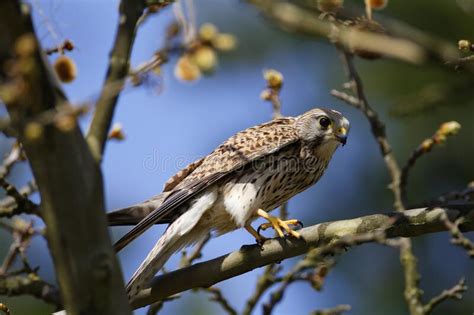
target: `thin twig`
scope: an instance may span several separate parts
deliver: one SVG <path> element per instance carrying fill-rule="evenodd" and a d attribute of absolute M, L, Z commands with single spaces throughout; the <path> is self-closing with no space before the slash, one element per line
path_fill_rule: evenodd
<path fill-rule="evenodd" d="M 164 298 L 164 299 L 151 304 L 148 309 L 146 314 L 149 315 L 156 315 L 163 307 L 165 302 L 172 301 L 177 299 L 181 297 L 180 293 L 172 296 Z"/>
<path fill-rule="evenodd" d="M 242 314 L 245 315 L 250 315 L 254 309 L 256 305 L 260 299 L 266 291 L 268 289 L 277 282 L 276 275 L 279 271 L 282 268 L 276 264 L 270 264 L 265 267 L 265 270 L 261 276 L 257 280 L 254 292 L 252 294 L 247 300 L 244 310 Z"/>
<path fill-rule="evenodd" d="M 352 106 L 358 109 L 362 109 L 362 105 L 363 106 L 361 102 L 358 98 L 341 91 L 334 89 L 332 89 L 330 93 L 333 96 L 337 98 L 342 101 L 343 101 Z"/>
<path fill-rule="evenodd" d="M 55 47 L 47 49 L 45 49 L 45 53 L 48 55 L 53 55 L 51 54 L 58 53 L 63 54 L 65 50 L 66 51 L 71 51 L 74 49 L 74 45 L 71 40 L 67 39 L 66 39 L 59 45 Z"/>
<path fill-rule="evenodd" d="M 4 260 L 0 269 L 0 276 L 5 275 L 15 260 L 19 253 L 20 254 L 24 263 L 25 270 L 31 271 L 29 264 L 26 259 L 25 253 L 26 249 L 29 245 L 33 236 L 39 233 L 33 227 L 33 222 L 28 222 L 22 219 L 18 219 L 12 222 L 14 223 L 8 225 L 3 223 L 2 222 L 2 226 L 6 226 L 12 234 L 14 239 Z"/>
<path fill-rule="evenodd" d="M 204 238 L 195 245 L 193 250 L 188 256 L 184 250 L 182 253 L 182 257 L 179 266 L 181 268 L 187 267 L 191 265 L 196 260 L 202 257 L 202 251 L 204 247 L 209 241 L 211 239 L 211 235 L 209 232 Z"/>
<path fill-rule="evenodd" d="M 223 295 L 220 289 L 215 287 L 210 287 L 205 289 L 205 290 L 211 294 L 210 300 L 214 301 L 220 305 L 228 315 L 236 315 L 238 314 L 236 310 L 231 306 L 227 300 Z"/>
<path fill-rule="evenodd" d="M 24 186 L 19 189 L 18 190 L 19 194 L 25 197 L 26 198 L 38 191 L 38 187 L 35 181 L 31 180 Z M 0 200 L 0 208 L 11 208 L 15 206 L 16 206 L 16 202 L 14 198 L 8 196 Z"/>
<path fill-rule="evenodd" d="M 468 65 L 474 63 L 474 55 L 469 55 L 471 56 L 464 57 L 449 61 L 445 62 L 446 65 L 453 65 L 455 69 L 456 70 L 460 70 L 464 67 L 462 66 Z"/>
<path fill-rule="evenodd" d="M 0 185 L 6 192 L 8 196 L 9 196 L 15 201 L 16 205 L 8 207 L 6 206 L 0 205 L 0 217 L 11 217 L 23 213 L 31 214 L 40 215 L 39 206 L 33 202 L 26 196 L 20 192 L 17 188 L 5 180 L 4 178 L 0 177 Z"/>
<path fill-rule="evenodd" d="M 417 269 L 417 257 L 413 254 L 411 242 L 409 239 L 402 239 L 400 250 L 400 260 L 404 270 L 405 287 L 404 291 L 404 295 L 409 311 L 411 315 L 423 315 L 423 305 L 421 301 L 421 298 L 423 291 L 419 288 L 420 276 Z"/>
<path fill-rule="evenodd" d="M 451 222 L 449 218 L 445 215 L 442 218 L 445 224 L 452 236 L 452 243 L 461 247 L 465 249 L 466 250 L 468 255 L 472 258 L 474 258 L 474 242 L 473 242 L 469 239 L 463 235 L 459 228 L 459 225 L 463 223 L 463 220 L 458 219 L 454 222 Z"/>
<path fill-rule="evenodd" d="M 148 74 L 152 71 L 156 69 L 160 69 L 160 66 L 168 62 L 170 53 L 181 53 L 185 48 L 180 45 L 174 45 L 173 41 L 179 34 L 181 30 L 179 25 L 175 20 L 167 26 L 164 40 L 162 45 L 159 49 L 155 51 L 152 57 L 148 60 L 142 63 L 135 68 L 129 71 L 129 76 L 131 81 L 134 86 L 140 85 L 145 79 Z"/>
<path fill-rule="evenodd" d="M 467 187 L 462 190 L 451 191 L 443 194 L 433 199 L 412 205 L 411 207 L 419 207 L 434 206 L 446 204 L 453 201 L 469 201 L 474 200 L 474 182 L 470 182 Z"/>
<path fill-rule="evenodd" d="M 23 151 L 20 144 L 17 142 L 12 145 L 12 146 L 11 150 L 7 154 L 3 160 L 2 164 L 0 166 L 0 178 L 5 178 L 9 175 L 11 170 L 16 163 L 22 159 L 23 155 Z"/>
<path fill-rule="evenodd" d="M 320 310 L 317 310 L 311 313 L 311 315 L 340 315 L 343 313 L 351 310 L 351 306 L 349 305 L 339 305 L 334 307 Z"/>
<path fill-rule="evenodd" d="M 394 155 L 390 144 L 386 137 L 385 126 L 368 102 L 364 90 L 362 81 L 355 67 L 352 54 L 351 54 L 342 49 L 342 59 L 345 66 L 349 81 L 352 90 L 359 100 L 356 107 L 364 113 L 370 124 L 372 132 L 378 144 L 391 178 L 392 182 L 390 186 L 395 198 L 394 206 L 397 211 L 402 211 L 404 207 L 401 196 L 400 184 L 400 169 Z M 354 106 L 353 102 L 347 104 Z"/>
<path fill-rule="evenodd" d="M 460 124 L 454 121 L 450 121 L 442 124 L 438 129 L 431 137 L 426 139 L 413 151 L 408 160 L 403 167 L 401 172 L 400 181 L 400 188 L 402 196 L 403 202 L 405 205 L 407 201 L 407 193 L 406 188 L 409 174 L 411 170 L 414 166 L 418 159 L 425 154 L 431 152 L 434 147 L 441 144 L 445 142 L 448 136 L 451 136 L 456 134 L 460 128 Z"/>
<path fill-rule="evenodd" d="M 340 254 L 345 251 L 350 247 L 360 244 L 370 242 L 375 242 L 391 246 L 399 246 L 398 242 L 392 240 L 387 242 L 384 226 L 381 229 L 365 233 L 344 236 L 320 248 L 313 249 L 301 260 L 283 277 L 279 286 L 270 296 L 269 301 L 263 305 L 263 314 L 270 315 L 273 311 L 274 307 L 282 300 L 285 292 L 289 285 L 298 280 L 309 280 L 313 287 L 320 290 L 325 277 L 334 263 L 333 261 L 323 262 L 326 257 Z M 302 276 L 303 272 L 310 269 L 316 269 L 316 274 L 311 276 L 310 275 Z"/>
<path fill-rule="evenodd" d="M 437 296 L 431 299 L 428 303 L 424 305 L 424 314 L 428 315 L 432 312 L 435 307 L 444 301 L 448 299 L 461 300 L 463 296 L 463 294 L 468 288 L 465 283 L 465 279 L 461 278 L 459 282 L 456 285 L 449 289 L 443 291 Z"/>

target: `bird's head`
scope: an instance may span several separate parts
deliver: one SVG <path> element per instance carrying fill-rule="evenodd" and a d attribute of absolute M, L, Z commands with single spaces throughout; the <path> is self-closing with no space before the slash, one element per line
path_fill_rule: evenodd
<path fill-rule="evenodd" d="M 350 127 L 349 121 L 339 112 L 335 110 L 316 108 L 305 113 L 297 117 L 297 123 L 296 123 L 301 139 L 319 146 L 327 144 L 335 148 L 340 144 L 345 145 Z"/>

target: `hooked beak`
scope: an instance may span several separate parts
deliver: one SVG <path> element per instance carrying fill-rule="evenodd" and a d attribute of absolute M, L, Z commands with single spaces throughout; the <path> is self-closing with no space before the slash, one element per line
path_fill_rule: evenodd
<path fill-rule="evenodd" d="M 346 128 L 342 127 L 337 130 L 336 135 L 337 140 L 344 146 L 346 144 L 347 138 L 347 132 Z"/>

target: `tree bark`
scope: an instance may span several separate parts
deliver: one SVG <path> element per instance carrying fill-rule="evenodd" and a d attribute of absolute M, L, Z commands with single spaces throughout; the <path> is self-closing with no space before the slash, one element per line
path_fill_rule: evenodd
<path fill-rule="evenodd" d="M 134 309 L 142 307 L 180 292 L 199 287 L 208 287 L 222 281 L 237 276 L 268 264 L 277 262 L 306 253 L 311 249 L 319 250 L 322 256 L 326 253 L 325 245 L 330 244 L 344 237 L 349 238 L 354 237 L 353 246 L 375 240 L 368 238 L 357 240 L 357 236 L 366 233 L 374 233 L 384 229 L 387 238 L 402 237 L 412 237 L 447 230 L 443 217 L 445 213 L 452 221 L 462 216 L 465 220 L 462 228 L 466 231 L 474 231 L 474 203 L 466 204 L 447 207 L 411 209 L 401 213 L 376 214 L 352 219 L 323 223 L 308 227 L 299 231 L 305 240 L 289 239 L 285 240 L 277 238 L 265 242 L 261 249 L 258 245 L 244 246 L 239 250 L 214 259 L 161 275 L 154 278 L 150 288 L 142 290 L 130 303 Z"/>
<path fill-rule="evenodd" d="M 29 6 L 14 0 L 1 0 L 0 5 L 0 80 L 7 84 L 21 81 L 22 92 L 18 97 L 4 98 L 14 129 L 24 147 L 40 192 L 42 216 L 46 224 L 46 234 L 52 255 L 64 305 L 68 314 L 131 314 L 124 288 L 122 276 L 108 233 L 104 208 L 102 174 L 77 124 L 70 130 L 61 130 L 53 124 L 40 124 L 40 131 L 33 140 L 25 131 L 25 127 L 36 121 L 41 114 L 60 112 L 59 105 L 65 105 L 67 101 L 47 62 L 38 41 L 34 35 Z M 20 66 L 21 61 L 29 67 L 13 75 L 7 69 L 7 62 Z M 26 43 L 26 47 L 21 47 L 20 43 Z"/>

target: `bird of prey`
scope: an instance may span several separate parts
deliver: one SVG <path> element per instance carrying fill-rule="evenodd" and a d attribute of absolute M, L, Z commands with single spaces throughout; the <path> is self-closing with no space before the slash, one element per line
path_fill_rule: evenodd
<path fill-rule="evenodd" d="M 283 220 L 268 213 L 292 197 L 316 183 L 325 171 L 334 152 L 340 144 L 345 145 L 349 128 L 349 121 L 336 110 L 316 108 L 296 117 L 283 117 L 239 132 L 230 138 L 205 157 L 189 165 L 168 180 L 162 193 L 140 204 L 107 214 L 111 225 L 137 224 L 115 244 L 115 250 L 120 250 L 153 225 L 166 222 L 169 226 L 132 277 L 127 286 L 127 291 L 130 298 L 137 294 L 163 266 L 172 254 L 184 247 L 200 240 L 212 231 L 222 234 L 243 227 L 254 236 L 259 244 L 265 239 L 249 224 L 258 217 L 264 217 L 268 222 L 260 226 L 264 229 L 272 226 L 281 238 L 285 234 L 299 238 L 300 234 L 289 227 L 300 222 L 296 220 Z"/>

